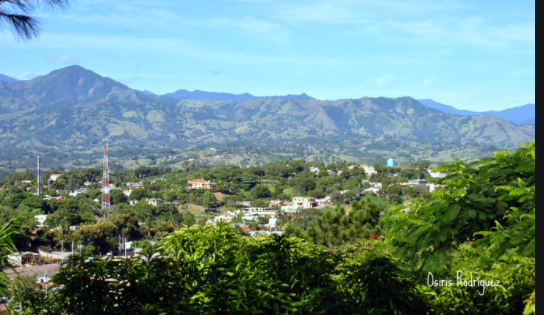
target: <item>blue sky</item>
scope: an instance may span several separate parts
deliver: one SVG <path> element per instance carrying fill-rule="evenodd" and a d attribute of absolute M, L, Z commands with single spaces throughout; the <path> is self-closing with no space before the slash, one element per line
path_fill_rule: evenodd
<path fill-rule="evenodd" d="M 0 34 L 0 72 L 20 79 L 28 79 L 71 64 L 77 64 L 135 88 L 161 94 L 180 89 L 238 93 L 248 92 L 254 95 L 278 95 L 306 93 L 320 99 L 334 99 L 384 96 L 388 97 L 411 96 L 418 99 L 427 98 L 462 109 L 481 111 L 502 109 L 535 102 L 535 1 L 377 0 L 289 0 L 206 0 L 202 1 L 124 0 L 77 0 L 64 12 L 38 12 L 44 24 L 40 39 L 28 43 L 15 40 L 11 32 L 5 29 Z"/>

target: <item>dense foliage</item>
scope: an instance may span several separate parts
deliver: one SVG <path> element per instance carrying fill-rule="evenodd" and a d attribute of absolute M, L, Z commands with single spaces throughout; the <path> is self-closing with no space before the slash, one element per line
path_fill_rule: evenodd
<path fill-rule="evenodd" d="M 534 314 L 536 279 L 535 263 L 536 147 L 534 142 L 515 149 L 498 151 L 494 157 L 471 163 L 458 162 L 435 169 L 449 173 L 437 182 L 445 187 L 436 190 L 427 198 L 421 194 L 400 204 L 383 204 L 384 198 L 372 196 L 341 197 L 344 204 L 327 210 L 307 209 L 280 219 L 287 228 L 282 236 L 247 237 L 239 227 L 230 225 L 197 225 L 183 214 L 179 228 L 170 223 L 176 211 L 168 205 L 156 207 L 141 203 L 133 207 L 120 203 L 98 223 L 82 225 L 71 237 L 87 237 L 86 242 L 95 242 L 95 251 L 72 257 L 53 279 L 57 289 L 46 296 L 43 292 L 21 295 L 19 302 L 26 313 L 38 313 L 46 310 L 54 314 L 169 314 L 188 313 L 211 314 L 520 314 Z M 234 188 L 239 193 L 228 200 L 233 202 L 252 197 L 272 198 L 304 186 L 308 179 L 316 180 L 316 176 L 308 171 L 308 163 L 292 161 L 250 168 L 188 169 L 187 173 L 218 182 L 218 186 Z M 143 255 L 124 259 L 89 255 L 97 252 L 104 253 L 116 246 L 121 234 L 137 239 L 145 239 L 155 234 L 156 247 L 145 243 Z M 343 169 L 342 175 L 319 175 L 313 191 L 320 189 L 333 195 L 336 185 L 348 185 L 353 178 L 359 179 L 360 173 L 345 169 L 346 165 L 333 165 L 337 169 Z M 165 194 L 175 191 L 177 197 L 200 200 L 209 192 L 167 186 L 168 180 L 152 183 Z M 13 190 L 5 209 L 23 211 L 29 197 Z M 57 212 L 66 211 L 66 217 L 70 219 L 70 210 L 84 205 L 67 201 L 47 204 Z M 166 218 L 152 228 L 149 219 Z M 252 176 L 269 176 L 266 185 Z M 171 172 L 165 177 L 178 178 L 186 174 Z M 331 186 L 318 187 L 325 183 L 324 178 L 331 178 Z M 56 232 L 56 239 L 63 238 L 61 229 Z M 384 168 L 379 174 L 396 171 Z M 149 221 L 139 223 L 139 216 Z"/>

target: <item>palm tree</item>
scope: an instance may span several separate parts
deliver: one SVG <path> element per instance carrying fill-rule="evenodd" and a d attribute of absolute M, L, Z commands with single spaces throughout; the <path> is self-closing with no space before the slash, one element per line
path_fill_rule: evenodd
<path fill-rule="evenodd" d="M 64 222 L 63 221 L 57 229 L 56 229 L 53 240 L 58 244 L 62 242 L 67 242 L 65 241 L 69 238 L 70 232 L 70 230 L 68 224 Z"/>
<path fill-rule="evenodd" d="M 18 234 L 23 234 L 22 222 L 23 224 L 23 219 L 19 217 L 15 217 L 4 223 L 0 228 L 0 293 L 9 293 L 8 287 L 9 283 L 9 279 L 2 268 L 9 265 L 9 260 L 8 255 L 17 252 L 17 249 L 15 245 L 15 240 Z M 13 268 L 10 268 L 15 272 L 17 271 Z"/>
<path fill-rule="evenodd" d="M 15 33 L 16 37 L 25 40 L 30 40 L 36 38 L 39 34 L 41 23 L 35 18 L 28 15 L 39 7 L 44 7 L 51 10 L 62 9 L 69 7 L 70 0 L 0 0 L 0 30 L 5 22 Z"/>

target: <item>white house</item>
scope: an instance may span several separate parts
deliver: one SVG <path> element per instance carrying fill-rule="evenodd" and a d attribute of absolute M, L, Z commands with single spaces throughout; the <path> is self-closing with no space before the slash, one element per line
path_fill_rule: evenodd
<path fill-rule="evenodd" d="M 279 205 L 280 207 L 283 203 L 284 202 L 280 199 L 275 199 L 277 200 L 271 200 L 269 206 L 270 208 L 275 207 Z"/>
<path fill-rule="evenodd" d="M 48 215 L 35 215 L 35 220 L 36 220 L 38 224 L 36 225 L 40 226 L 43 226 L 46 219 L 47 219 Z"/>
<path fill-rule="evenodd" d="M 302 207 L 301 207 L 296 204 L 292 202 L 284 202 L 282 206 L 281 205 L 281 210 L 287 213 L 292 212 L 296 212 L 300 209 L 302 209 Z"/>
<path fill-rule="evenodd" d="M 278 218 L 270 218 L 269 221 L 268 225 L 270 226 L 268 227 L 275 228 L 277 223 Z"/>
<path fill-rule="evenodd" d="M 242 210 L 244 215 L 251 215 L 272 216 L 278 216 L 278 210 L 272 210 L 268 208 L 245 208 Z"/>
<path fill-rule="evenodd" d="M 311 166 L 309 170 L 311 172 L 315 173 L 319 173 L 320 169 L 317 167 Z"/>
<path fill-rule="evenodd" d="M 372 176 L 373 174 L 377 174 L 377 172 L 373 166 L 370 166 L 365 164 L 360 166 L 361 169 L 362 167 L 365 171 L 365 173 L 367 176 L 368 177 Z"/>
<path fill-rule="evenodd" d="M 330 196 L 328 196 L 324 198 L 316 198 L 315 201 L 317 204 L 317 205 L 321 206 L 323 205 L 327 205 L 331 203 L 331 199 Z"/>
<path fill-rule="evenodd" d="M 127 196 L 128 197 L 129 197 L 132 191 L 132 189 L 128 190 L 123 190 L 123 194 Z"/>
<path fill-rule="evenodd" d="M 88 190 L 84 188 L 79 188 L 81 189 L 77 189 L 72 192 L 69 193 L 69 196 L 75 197 L 76 196 L 79 194 L 86 193 L 88 192 Z"/>
<path fill-rule="evenodd" d="M 293 197 L 293 203 L 300 207 L 305 208 L 313 208 L 313 207 L 317 206 L 317 204 L 314 197 Z"/>

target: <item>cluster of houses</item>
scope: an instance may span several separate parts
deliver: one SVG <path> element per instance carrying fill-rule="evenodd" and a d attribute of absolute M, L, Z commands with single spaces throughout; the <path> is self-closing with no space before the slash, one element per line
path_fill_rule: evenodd
<path fill-rule="evenodd" d="M 364 164 L 359 166 L 357 165 L 352 165 L 348 166 L 349 170 L 352 170 L 356 168 L 364 169 L 367 176 L 370 176 L 374 174 L 377 174 L 377 172 L 373 166 L 370 166 L 366 164 Z M 341 175 L 342 171 L 341 170 L 335 171 L 331 170 L 327 170 L 328 175 Z M 317 167 L 311 166 L 309 170 L 310 172 L 315 173 L 319 173 L 320 169 Z"/>

